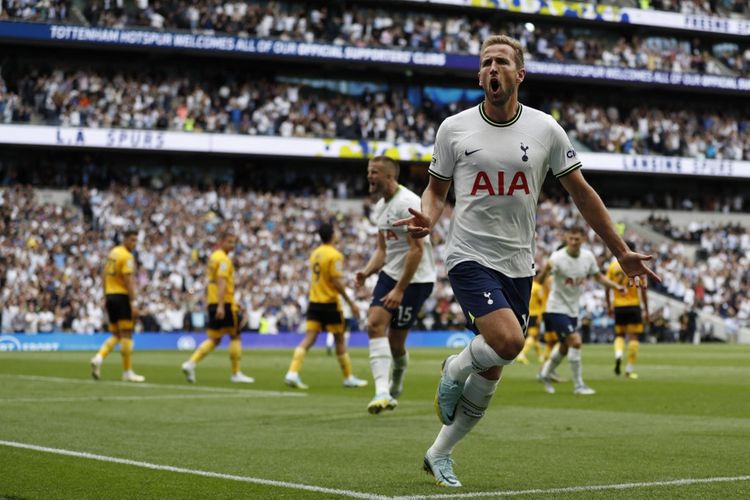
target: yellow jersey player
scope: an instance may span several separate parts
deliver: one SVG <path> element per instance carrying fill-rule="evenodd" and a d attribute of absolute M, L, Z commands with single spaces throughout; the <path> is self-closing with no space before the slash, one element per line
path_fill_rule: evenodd
<path fill-rule="evenodd" d="M 615 324 L 615 338 L 614 342 L 615 358 L 615 366 L 614 371 L 616 375 L 620 375 L 622 359 L 625 346 L 625 338 L 627 335 L 627 347 L 628 355 L 625 370 L 625 376 L 634 379 L 639 378 L 634 370 L 639 348 L 639 336 L 644 330 L 644 324 L 648 324 L 649 320 L 647 294 L 647 289 L 645 284 L 638 288 L 634 287 L 628 287 L 628 277 L 623 271 L 617 260 L 613 259 L 609 267 L 607 274 L 608 279 L 626 287 L 624 292 L 613 291 L 614 299 L 610 302 L 610 293 L 606 292 L 606 297 L 609 315 L 614 316 Z M 629 243 L 630 248 L 633 248 L 633 244 Z"/>
<path fill-rule="evenodd" d="M 532 286 L 529 307 L 529 320 L 527 330 L 527 335 L 524 346 L 516 360 L 523 364 L 530 364 L 527 355 L 532 346 L 541 362 L 543 359 L 542 350 L 538 341 L 538 336 L 546 299 L 544 286 L 536 281 L 532 281 Z"/>
<path fill-rule="evenodd" d="M 225 335 L 230 335 L 229 352 L 232 374 L 229 380 L 234 383 L 254 383 L 254 378 L 245 375 L 240 371 L 241 347 L 241 340 L 238 326 L 238 308 L 235 303 L 234 292 L 234 266 L 228 254 L 234 249 L 236 242 L 236 235 L 228 229 L 221 233 L 218 247 L 210 256 L 207 267 L 208 286 L 207 291 L 208 317 L 207 339 L 198 347 L 189 360 L 183 363 L 181 368 L 188 382 L 195 383 L 196 379 L 195 370 L 197 363 L 218 346 Z"/>
<path fill-rule="evenodd" d="M 300 389 L 308 389 L 307 385 L 303 383 L 299 375 L 306 353 L 315 342 L 319 333 L 324 330 L 334 334 L 336 352 L 344 377 L 344 387 L 362 387 L 367 385 L 367 381 L 355 377 L 352 372 L 352 367 L 345 343 L 345 320 L 342 312 L 341 297 L 347 302 L 354 318 L 359 318 L 359 308 L 349 296 L 342 282 L 343 272 L 343 255 L 335 247 L 338 237 L 333 225 L 324 222 L 318 231 L 322 244 L 313 251 L 309 260 L 311 278 L 305 337 L 295 349 L 292 360 L 284 380 L 288 386 Z"/>
<path fill-rule="evenodd" d="M 122 380 L 130 382 L 144 382 L 145 378 L 133 372 L 132 367 L 132 358 L 133 342 L 132 337 L 134 322 L 138 315 L 134 275 L 135 271 L 135 259 L 132 253 L 137 245 L 137 231 L 128 229 L 124 234 L 122 244 L 114 247 L 109 253 L 104 269 L 103 278 L 106 310 L 108 315 L 108 323 L 112 336 L 104 342 L 98 352 L 90 361 L 92 377 L 97 380 L 101 377 L 101 366 L 103 361 L 119 342 L 123 366 Z"/>

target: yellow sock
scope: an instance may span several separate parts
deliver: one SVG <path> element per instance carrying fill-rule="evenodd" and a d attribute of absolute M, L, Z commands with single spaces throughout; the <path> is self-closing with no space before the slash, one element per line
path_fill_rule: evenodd
<path fill-rule="evenodd" d="M 122 358 L 123 368 L 124 371 L 128 371 L 132 369 L 132 360 L 133 342 L 131 338 L 122 338 L 120 341 L 120 350 Z"/>
<path fill-rule="evenodd" d="M 621 359 L 622 357 L 625 346 L 625 340 L 623 336 L 617 334 L 614 341 L 614 347 L 615 355 L 616 359 Z"/>
<path fill-rule="evenodd" d="M 201 343 L 201 344 L 195 351 L 191 356 L 190 361 L 195 364 L 199 362 L 209 353 L 215 348 L 214 342 L 209 338 Z"/>
<path fill-rule="evenodd" d="M 113 335 L 105 341 L 100 348 L 97 354 L 99 356 L 103 359 L 107 357 L 111 352 L 120 340 L 120 339 Z"/>
<path fill-rule="evenodd" d="M 639 347 L 639 340 L 630 340 L 628 343 L 628 355 L 627 359 L 629 365 L 634 365 L 636 361 L 638 353 Z"/>
<path fill-rule="evenodd" d="M 520 356 L 524 356 L 525 357 L 531 348 L 535 343 L 535 338 L 531 336 L 527 336 L 525 340 L 524 346 L 520 354 Z"/>
<path fill-rule="evenodd" d="M 545 346 L 543 356 L 543 361 L 545 361 L 549 359 L 552 351 L 554 347 L 554 344 L 552 344 L 546 343 Z"/>
<path fill-rule="evenodd" d="M 342 371 L 345 378 L 349 378 L 353 373 L 352 368 L 350 357 L 348 353 L 344 353 L 337 356 Z"/>
<path fill-rule="evenodd" d="M 294 373 L 298 373 L 300 370 L 304 360 L 306 354 L 306 350 L 301 347 L 297 347 L 294 351 L 292 361 L 289 368 L 289 372 Z"/>
<path fill-rule="evenodd" d="M 241 351 L 242 351 L 240 338 L 236 338 L 231 340 L 229 346 L 229 352 L 231 367 L 232 374 L 240 373 L 240 367 Z"/>

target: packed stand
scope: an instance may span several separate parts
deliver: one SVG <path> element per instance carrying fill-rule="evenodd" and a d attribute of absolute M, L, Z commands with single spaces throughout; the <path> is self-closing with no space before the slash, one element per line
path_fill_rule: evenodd
<path fill-rule="evenodd" d="M 302 84 L 255 80 L 232 82 L 197 81 L 183 77 L 170 78 L 128 74 L 118 72 L 107 76 L 89 71 L 64 71 L 59 69 L 46 73 L 37 71 L 22 77 L 15 85 L 16 94 L 4 90 L 0 79 L 0 117 L 5 123 L 38 121 L 61 126 L 101 128 L 125 128 L 247 134 L 252 135 L 383 140 L 395 143 L 412 142 L 432 144 L 439 121 L 457 108 L 458 103 L 445 110 L 434 110 L 434 115 L 413 105 L 406 97 L 404 89 L 364 90 L 360 95 L 352 96 Z"/>
<path fill-rule="evenodd" d="M 347 283 L 353 285 L 354 272 L 364 266 L 376 243 L 376 229 L 365 217 L 327 211 L 325 197 L 233 190 L 227 187 L 212 191 L 200 191 L 187 187 L 170 187 L 162 191 L 117 187 L 104 191 L 74 188 L 71 207 L 38 203 L 33 188 L 16 186 L 5 190 L 0 197 L 0 270 L 2 331 L 47 332 L 51 331 L 94 332 L 105 328 L 100 268 L 118 233 L 134 224 L 139 230 L 137 286 L 140 316 L 139 329 L 150 331 L 202 330 L 205 326 L 205 264 L 218 227 L 228 222 L 237 231 L 238 243 L 234 256 L 237 294 L 250 330 L 271 333 L 302 330 L 307 306 L 308 280 L 307 260 L 312 249 L 319 244 L 315 229 L 320 220 L 335 220 L 344 237 L 339 247 L 346 256 Z M 429 300 L 427 313 L 420 318 L 422 328 L 456 329 L 463 326 L 463 318 L 444 277 Z M 361 311 L 368 310 L 372 282 L 356 292 Z M 447 222 L 440 229 L 444 235 Z"/>
<path fill-rule="evenodd" d="M 727 17 L 739 15 L 746 17 L 750 16 L 750 8 L 746 0 L 648 0 L 649 8 L 660 11 L 666 11 L 694 15 L 712 15 L 722 17 Z"/>
<path fill-rule="evenodd" d="M 70 20 L 70 6 L 71 2 L 68 0 L 2 0 L 0 3 L 0 20 L 9 19 L 18 19 L 26 21 L 51 22 L 64 22 Z"/>
<path fill-rule="evenodd" d="M 393 143 L 413 142 L 430 145 L 443 118 L 475 103 L 462 101 L 439 106 L 423 94 L 420 102 L 414 102 L 406 88 L 379 86 L 349 95 L 318 87 L 327 81 L 267 80 L 229 81 L 196 80 L 185 77 L 162 77 L 116 73 L 109 75 L 89 71 L 56 69 L 51 71 L 26 74 L 11 87 L 0 78 L 0 123 L 43 123 L 69 127 L 128 128 L 277 136 L 382 140 Z M 587 103 L 588 99 L 544 102 L 541 108 L 551 114 L 571 135 L 593 151 L 628 154 L 646 154 L 713 159 L 750 160 L 750 122 L 741 108 L 716 110 L 680 109 L 663 104 L 661 109 L 642 104 L 633 107 Z"/>
<path fill-rule="evenodd" d="M 73 188 L 71 206 L 38 203 L 33 188 L 15 186 L 5 190 L 0 198 L 0 277 L 2 308 L 2 331 L 48 332 L 53 331 L 92 332 L 105 328 L 100 281 L 102 261 L 120 231 L 134 224 L 140 230 L 137 250 L 140 328 L 147 331 L 202 330 L 205 326 L 205 264 L 218 227 L 228 221 L 238 233 L 238 245 L 234 255 L 238 296 L 250 330 L 267 333 L 303 329 L 307 298 L 307 257 L 318 241 L 314 230 L 319 220 L 336 220 L 343 235 L 340 248 L 346 256 L 347 283 L 353 283 L 353 273 L 365 264 L 375 245 L 376 229 L 366 216 L 329 212 L 325 196 L 301 196 L 278 192 L 255 192 L 223 187 L 218 190 L 202 191 L 179 185 L 160 190 L 115 188 L 104 190 Z M 702 311 L 718 314 L 744 326 L 750 315 L 750 234 L 718 227 L 704 242 L 726 241 L 726 248 L 709 247 L 707 259 L 692 265 L 689 248 L 681 243 L 652 247 L 635 238 L 639 250 L 656 255 L 654 266 L 665 281 L 658 289 Z M 448 284 L 443 255 L 450 217 L 450 208 L 433 233 L 439 280 L 420 317 L 417 329 L 462 329 L 464 318 Z M 537 220 L 537 267 L 562 243 L 565 229 L 582 221 L 576 209 L 564 199 L 541 196 Z M 599 335 L 607 335 L 612 323 L 606 312 L 603 287 L 588 282 L 581 301 L 581 314 Z M 589 230 L 588 245 L 604 271 L 611 258 L 602 242 Z M 375 276 L 355 294 L 360 309 L 366 312 Z M 355 318 L 361 329 L 365 318 Z"/>
<path fill-rule="evenodd" d="M 606 107 L 595 103 L 587 103 L 584 99 L 573 101 L 553 101 L 543 106 L 569 133 L 593 151 L 628 154 L 647 154 L 711 159 L 750 160 L 750 123 L 744 110 L 734 109 L 711 110 L 685 109 L 676 110 L 666 107 L 659 109 L 644 104 L 631 106 L 624 104 L 620 106 L 611 105 Z"/>
<path fill-rule="evenodd" d="M 450 53 L 478 54 L 483 40 L 494 33 L 508 33 L 521 41 L 528 59 L 534 59 L 642 69 L 715 74 L 729 71 L 746 76 L 750 48 L 733 44 L 718 44 L 712 47 L 703 46 L 698 38 L 692 40 L 661 36 L 618 38 L 609 31 L 490 21 L 479 17 L 441 15 L 366 8 L 357 4 L 344 6 L 282 2 L 253 3 L 238 1 L 143 1 L 132 7 L 123 6 L 122 2 L 105 2 L 90 0 L 82 12 L 92 26 L 109 27 L 143 26 L 154 29 L 185 30 L 310 42 L 319 42 L 364 47 L 406 49 Z M 29 20 L 58 21 L 67 19 L 67 8 L 63 1 L 60 6 L 50 8 L 48 0 L 11 0 L 12 6 L 5 15 Z"/>

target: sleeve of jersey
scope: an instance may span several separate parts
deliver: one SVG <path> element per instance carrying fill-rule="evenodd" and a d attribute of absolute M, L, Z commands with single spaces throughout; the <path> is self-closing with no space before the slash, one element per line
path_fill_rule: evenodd
<path fill-rule="evenodd" d="M 224 278 L 228 279 L 230 272 L 230 266 L 228 261 L 222 259 L 219 263 L 217 267 L 217 278 Z"/>
<path fill-rule="evenodd" d="M 134 273 L 134 257 L 127 257 L 122 259 L 121 259 L 119 263 L 120 267 L 120 271 L 122 275 L 126 275 Z"/>
<path fill-rule="evenodd" d="M 553 175 L 557 178 L 563 177 L 582 167 L 582 165 L 566 133 L 562 127 L 550 117 L 552 124 L 551 142 L 549 156 L 549 165 Z"/>
<path fill-rule="evenodd" d="M 329 263 L 330 269 L 330 276 L 333 278 L 337 278 L 343 276 L 343 256 L 339 254 L 332 258 L 330 264 Z"/>
<path fill-rule="evenodd" d="M 438 179 L 446 181 L 452 180 L 456 160 L 452 145 L 452 139 L 450 131 L 446 120 L 440 126 L 437 132 L 433 152 L 432 158 L 428 173 Z"/>

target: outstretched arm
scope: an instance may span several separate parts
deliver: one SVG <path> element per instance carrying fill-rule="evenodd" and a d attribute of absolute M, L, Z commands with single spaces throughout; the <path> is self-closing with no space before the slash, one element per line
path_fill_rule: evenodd
<path fill-rule="evenodd" d="M 579 169 L 559 179 L 568 192 L 586 221 L 602 239 L 619 262 L 623 270 L 628 276 L 630 285 L 640 286 L 644 285 L 648 276 L 660 283 L 660 278 L 649 268 L 645 265 L 645 261 L 651 260 L 652 256 L 632 252 L 617 233 L 611 220 L 608 212 L 601 199 L 594 189 L 587 183 Z"/>
<path fill-rule="evenodd" d="M 422 196 L 421 201 L 421 205 L 422 211 L 409 208 L 412 217 L 394 222 L 393 226 L 399 226 L 406 225 L 410 235 L 415 238 L 422 238 L 429 235 L 434 225 L 440 217 L 444 209 L 448 192 L 452 181 L 442 180 L 430 175 L 429 183 Z"/>

